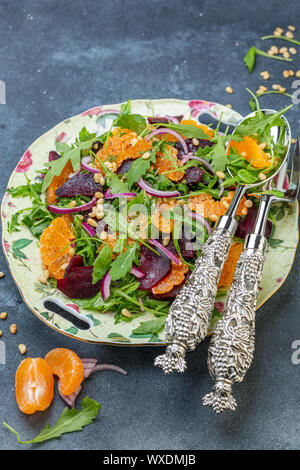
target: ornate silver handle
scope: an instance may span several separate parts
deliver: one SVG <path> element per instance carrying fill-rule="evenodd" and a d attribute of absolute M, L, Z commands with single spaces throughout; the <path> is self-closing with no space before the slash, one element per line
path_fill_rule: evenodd
<path fill-rule="evenodd" d="M 214 390 L 203 398 L 203 404 L 212 407 L 217 414 L 221 413 L 226 409 L 235 410 L 237 405 L 232 393 L 232 386 L 234 382 L 241 382 L 250 366 L 253 358 L 255 339 L 255 316 L 257 301 L 258 287 L 261 279 L 264 262 L 264 255 L 266 244 L 266 240 L 263 236 L 251 234 L 246 239 L 244 249 L 238 261 L 226 308 L 221 319 L 218 323 L 215 331 L 212 336 L 208 352 L 208 368 L 211 375 L 215 380 Z"/>
<path fill-rule="evenodd" d="M 208 330 L 214 305 L 214 301 L 217 293 L 217 286 L 223 266 L 228 254 L 237 223 L 233 217 L 223 216 L 220 220 L 217 228 L 202 247 L 202 254 L 198 259 L 196 263 L 195 268 L 189 279 L 175 299 L 170 309 L 167 317 L 165 330 L 166 334 L 166 339 L 169 344 L 166 349 L 165 354 L 158 356 L 155 361 L 155 365 L 161 367 L 166 374 L 173 372 L 173 371 L 184 372 L 186 368 L 185 354 L 189 350 L 194 350 L 199 343 L 206 337 Z"/>

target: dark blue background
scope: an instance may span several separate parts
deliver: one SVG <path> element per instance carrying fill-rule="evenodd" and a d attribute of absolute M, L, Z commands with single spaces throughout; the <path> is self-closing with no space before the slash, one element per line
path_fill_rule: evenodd
<path fill-rule="evenodd" d="M 42 0 L 36 1 L 0 0 L 0 78 L 7 84 L 7 105 L 0 105 L 1 195 L 5 189 L 8 178 L 23 152 L 35 139 L 61 120 L 97 105 L 117 103 L 132 98 L 158 98 L 207 99 L 231 105 L 243 115 L 249 112 L 246 87 L 256 90 L 263 81 L 259 75 L 261 70 L 270 70 L 272 83 L 292 83 L 282 78 L 284 68 L 300 69 L 298 54 L 292 65 L 259 57 L 253 74 L 249 75 L 241 59 L 252 44 L 266 50 L 271 43 L 263 43 L 259 39 L 262 35 L 272 33 L 276 26 L 294 24 L 300 28 L 300 5 L 299 0 L 283 1 L 191 0 L 85 0 Z M 161 349 L 141 348 L 132 349 L 84 344 L 60 335 L 38 320 L 25 305 L 8 272 L 5 260 L 1 253 L 0 267 L 7 275 L 1 280 L 0 309 L 8 312 L 9 318 L 0 324 L 7 349 L 7 364 L 0 366 L 0 421 L 5 420 L 19 431 L 23 439 L 29 439 L 38 433 L 48 420 L 53 424 L 64 407 L 58 396 L 51 408 L 43 413 L 27 416 L 18 411 L 14 396 L 14 373 L 21 359 L 17 344 L 26 343 L 29 357 L 42 356 L 51 348 L 63 346 L 72 348 L 81 356 L 97 357 L 100 361 L 116 363 L 128 369 L 129 375 L 125 377 L 108 372 L 92 376 L 85 385 L 81 397 L 87 394 L 103 404 L 98 420 L 83 431 L 34 447 L 40 449 L 282 449 L 300 448 L 299 383 L 300 366 L 291 363 L 292 341 L 300 339 L 299 322 L 299 279 L 300 255 L 298 251 L 292 272 L 283 287 L 260 309 L 254 362 L 242 385 L 234 386 L 239 406 L 236 412 L 214 417 L 212 410 L 202 407 L 202 397 L 213 385 L 206 368 L 207 342 L 189 356 L 189 370 L 183 375 L 163 376 L 162 371 L 153 367 L 153 359 Z M 20 448 L 12 434 L 0 425 L 0 449 Z M 279 108 L 289 104 L 289 99 L 282 96 L 268 96 L 262 102 L 265 106 Z M 299 134 L 299 105 L 288 113 L 294 135 Z M 16 336 L 10 335 L 8 326 L 16 322 L 19 328 Z M 231 97 L 224 92 L 227 85 L 233 86 L 234 93 Z"/>

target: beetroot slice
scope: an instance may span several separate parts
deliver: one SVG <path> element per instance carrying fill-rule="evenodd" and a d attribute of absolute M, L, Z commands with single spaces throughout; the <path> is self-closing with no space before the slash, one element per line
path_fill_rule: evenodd
<path fill-rule="evenodd" d="M 247 215 L 244 219 L 240 219 L 238 223 L 238 227 L 235 236 L 239 237 L 244 239 L 248 234 L 252 233 L 254 227 L 258 209 L 256 206 L 252 206 L 248 211 Z M 267 220 L 265 233 L 265 237 L 268 239 L 270 238 L 273 226 L 272 222 L 269 220 Z"/>
<path fill-rule="evenodd" d="M 83 266 L 83 258 L 79 255 L 74 255 L 69 264 L 65 272 L 65 276 L 63 277 L 67 277 L 70 272 L 75 268 L 81 266 Z"/>
<path fill-rule="evenodd" d="M 197 139 L 199 143 L 195 145 L 194 146 L 193 139 L 186 139 L 185 141 L 189 152 L 195 152 L 200 148 L 204 149 L 203 148 L 207 146 L 211 147 L 215 144 L 208 139 Z M 178 140 L 174 146 L 178 151 L 178 157 L 181 158 L 185 153 L 181 144 Z"/>
<path fill-rule="evenodd" d="M 202 178 L 204 174 L 204 170 L 201 168 L 196 166 L 192 166 L 192 167 L 187 168 L 185 172 L 185 177 L 187 184 L 195 184 L 199 182 Z"/>
<path fill-rule="evenodd" d="M 85 174 L 81 173 L 79 175 L 75 175 L 69 179 L 60 187 L 55 192 L 56 196 L 61 197 L 73 197 L 79 195 L 91 197 L 97 192 L 102 192 L 102 186 L 94 181 L 94 177 L 92 173 Z"/>
<path fill-rule="evenodd" d="M 171 262 L 170 258 L 166 256 L 163 252 L 156 247 L 155 250 L 161 255 L 159 256 L 151 250 L 145 246 L 142 246 L 141 251 L 140 265 L 139 268 L 142 272 L 146 273 L 146 275 L 140 282 L 140 289 L 145 290 L 152 288 L 159 281 L 170 271 L 171 267 Z"/>
<path fill-rule="evenodd" d="M 99 281 L 95 284 L 92 284 L 92 280 L 93 266 L 79 266 L 81 267 L 76 267 L 71 270 L 66 277 L 57 281 L 57 287 L 62 293 L 68 297 L 73 298 L 87 298 L 92 297 L 99 292 L 100 288 L 101 281 Z"/>
<path fill-rule="evenodd" d="M 153 124 L 160 123 L 165 124 L 172 123 L 172 121 L 166 117 L 148 117 L 148 120 L 149 124 Z M 176 119 L 180 122 L 183 118 L 183 115 L 179 115 L 175 116 L 171 116 Z"/>
<path fill-rule="evenodd" d="M 50 151 L 49 154 L 48 158 L 49 162 L 51 162 L 56 160 L 61 157 L 60 156 L 56 151 Z"/>
<path fill-rule="evenodd" d="M 179 239 L 178 242 L 181 254 L 183 258 L 191 259 L 195 257 L 195 251 L 188 246 L 191 244 L 196 240 L 192 239 L 188 239 L 186 238 L 184 233 L 183 232 L 182 238 Z M 172 237 L 169 243 L 166 248 L 173 254 L 178 257 L 178 253 L 174 244 L 173 239 Z"/>
<path fill-rule="evenodd" d="M 128 172 L 134 160 L 132 159 L 127 159 L 129 160 L 125 160 L 119 168 L 116 173 L 119 174 L 123 174 Z"/>

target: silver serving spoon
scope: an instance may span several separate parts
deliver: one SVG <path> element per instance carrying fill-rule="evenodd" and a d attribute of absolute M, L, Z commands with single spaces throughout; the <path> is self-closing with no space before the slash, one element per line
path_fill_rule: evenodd
<path fill-rule="evenodd" d="M 242 381 L 252 362 L 255 343 L 255 316 L 257 304 L 258 288 L 261 279 L 267 242 L 265 235 L 266 222 L 269 210 L 273 203 L 293 203 L 299 194 L 300 167 L 299 137 L 292 160 L 292 166 L 290 177 L 289 189 L 284 190 L 279 177 L 275 187 L 283 193 L 283 197 L 278 197 L 271 193 L 262 195 L 253 232 L 246 237 L 243 251 L 238 262 L 226 306 L 221 319 L 218 323 L 215 331 L 212 336 L 208 352 L 208 368 L 211 375 L 215 380 L 214 390 L 203 398 L 203 404 L 212 407 L 218 415 L 227 409 L 235 410 L 237 404 L 235 399 L 232 395 L 232 383 Z M 285 179 L 286 172 L 284 168 L 279 175 Z"/>
<path fill-rule="evenodd" d="M 202 248 L 202 253 L 196 262 L 194 270 L 186 283 L 176 297 L 170 308 L 166 321 L 165 332 L 168 345 L 164 354 L 157 357 L 154 364 L 162 369 L 167 374 L 175 371 L 184 372 L 186 368 L 185 353 L 190 350 L 194 350 L 201 341 L 206 337 L 209 328 L 220 275 L 225 262 L 238 224 L 235 218 L 237 210 L 244 194 L 249 190 L 267 183 L 286 166 L 286 162 L 291 142 L 291 133 L 289 124 L 285 117 L 281 116 L 286 125 L 285 139 L 286 155 L 277 171 L 263 182 L 259 179 L 254 184 L 238 185 L 226 215 L 221 216 L 214 231 Z M 271 130 L 274 143 L 278 142 L 281 130 L 280 126 L 273 126 Z M 251 117 L 255 116 L 256 111 L 249 114 L 241 121 L 237 127 Z M 264 109 L 260 111 L 265 114 L 275 114 L 276 110 Z"/>

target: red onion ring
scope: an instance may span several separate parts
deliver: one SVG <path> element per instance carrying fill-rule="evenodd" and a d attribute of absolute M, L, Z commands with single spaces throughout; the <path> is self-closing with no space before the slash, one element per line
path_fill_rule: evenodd
<path fill-rule="evenodd" d="M 109 273 L 109 271 L 107 271 L 103 278 L 101 282 L 101 288 L 100 286 L 101 293 L 103 300 L 107 300 L 109 298 L 110 294 L 110 286 L 112 279 Z"/>
<path fill-rule="evenodd" d="M 68 178 L 69 179 L 80 174 L 81 170 L 81 168 L 79 168 L 76 172 L 69 175 Z"/>
<path fill-rule="evenodd" d="M 180 195 L 179 191 L 173 190 L 175 191 L 164 191 L 158 190 L 153 188 L 140 177 L 140 178 L 137 183 L 140 188 L 143 189 L 149 194 L 153 196 L 164 198 L 165 197 L 175 197 Z"/>
<path fill-rule="evenodd" d="M 186 143 L 183 137 L 177 132 L 171 129 L 167 128 L 160 128 L 153 131 L 145 137 L 146 142 L 147 141 L 156 135 L 163 134 L 171 134 L 175 136 L 180 142 L 182 146 L 185 153 L 187 154 L 188 152 L 188 148 Z"/>
<path fill-rule="evenodd" d="M 96 235 L 96 233 L 90 225 L 83 221 L 82 222 L 82 226 L 91 237 L 95 237 Z"/>
<path fill-rule="evenodd" d="M 157 240 L 153 239 L 149 239 L 148 242 L 154 246 L 158 247 L 158 248 L 166 254 L 174 263 L 178 265 L 179 263 L 179 262 L 178 258 L 174 255 L 165 247 L 159 242 Z"/>
<path fill-rule="evenodd" d="M 132 266 L 131 271 L 130 270 L 131 274 L 133 274 L 137 279 L 141 279 L 144 278 L 146 274 L 136 267 L 134 266 Z"/>
<path fill-rule="evenodd" d="M 49 211 L 56 214 L 68 214 L 75 213 L 83 211 L 86 211 L 93 207 L 97 202 L 97 198 L 93 196 L 93 199 L 89 202 L 80 206 L 72 207 L 60 207 L 53 205 L 49 205 L 48 208 Z"/>
<path fill-rule="evenodd" d="M 189 209 L 188 205 L 186 205 L 184 206 L 185 210 L 188 210 L 187 215 L 196 220 L 200 222 L 206 229 L 208 234 L 210 234 L 212 233 L 212 229 L 210 225 L 207 221 L 201 214 L 194 212 Z"/>
<path fill-rule="evenodd" d="M 100 170 L 96 168 L 90 166 L 89 163 L 91 162 L 91 158 L 90 156 L 86 156 L 82 158 L 81 163 L 81 167 L 87 171 L 91 172 L 92 173 L 100 173 Z"/>
<path fill-rule="evenodd" d="M 112 194 L 109 188 L 108 188 L 105 193 L 104 196 L 105 199 L 113 199 L 121 197 L 136 197 L 136 193 L 131 192 L 125 193 L 118 193 Z"/>
<path fill-rule="evenodd" d="M 173 116 L 167 115 L 165 116 L 167 120 L 175 124 L 179 124 L 179 120 L 175 117 Z"/>

